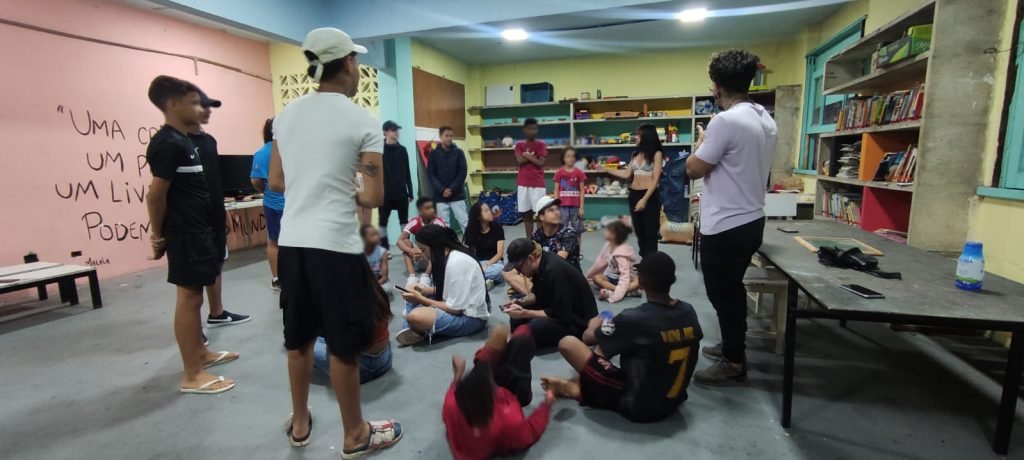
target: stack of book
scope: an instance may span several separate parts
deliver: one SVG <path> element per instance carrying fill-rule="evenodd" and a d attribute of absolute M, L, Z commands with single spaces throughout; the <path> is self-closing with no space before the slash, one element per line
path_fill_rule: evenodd
<path fill-rule="evenodd" d="M 837 161 L 840 165 L 836 177 L 843 178 L 855 179 L 859 177 L 859 169 L 861 157 L 861 142 L 859 140 L 851 144 L 842 144 L 840 147 L 840 156 Z"/>
<path fill-rule="evenodd" d="M 823 196 L 822 213 L 824 217 L 831 218 L 837 221 L 856 226 L 859 226 L 861 213 L 862 193 L 848 192 L 829 190 L 825 190 Z"/>
<path fill-rule="evenodd" d="M 924 90 L 923 83 L 917 82 L 912 89 L 893 92 L 885 95 L 877 95 L 852 98 L 845 102 L 839 113 L 836 126 L 836 130 L 847 130 L 919 119 L 922 113 L 924 101 Z"/>

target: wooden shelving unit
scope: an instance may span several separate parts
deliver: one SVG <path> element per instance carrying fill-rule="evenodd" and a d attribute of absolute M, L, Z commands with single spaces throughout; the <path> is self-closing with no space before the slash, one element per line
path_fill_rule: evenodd
<path fill-rule="evenodd" d="M 479 147 L 467 150 L 482 163 L 483 169 L 471 172 L 482 184 L 483 190 L 515 191 L 515 178 L 518 168 L 514 158 L 512 147 L 501 147 L 501 140 L 508 135 L 517 141 L 522 139 L 521 124 L 527 117 L 538 119 L 539 138 L 546 142 L 550 152 L 546 172 L 551 187 L 551 177 L 557 169 L 560 153 L 567 145 L 574 145 L 580 157 L 600 158 L 617 157 L 623 161 L 627 160 L 635 148 L 634 143 L 619 143 L 621 133 L 633 134 L 639 125 L 649 123 L 666 132 L 669 125 L 678 128 L 677 142 L 663 142 L 664 153 L 668 156 L 680 155 L 689 152 L 695 137 L 697 123 L 707 123 L 711 115 L 695 115 L 694 110 L 700 102 L 714 99 L 708 95 L 677 95 L 671 96 L 610 98 L 561 102 L 469 107 L 466 111 L 481 118 L 478 123 L 469 125 L 470 135 L 480 137 Z M 600 200 L 586 205 L 587 218 L 595 219 L 605 215 L 625 214 L 629 212 L 625 195 L 589 194 L 585 197 Z M 774 109 L 774 90 L 753 92 L 754 101 Z M 644 116 L 633 118 L 602 118 L 606 112 L 635 111 L 643 115 L 657 112 L 657 116 Z M 616 180 L 593 170 L 587 170 L 590 181 L 602 176 L 609 180 Z M 576 112 L 587 109 L 592 118 L 576 120 Z"/>
<path fill-rule="evenodd" d="M 917 168 L 914 183 L 910 184 L 874 180 L 885 152 L 904 151 L 911 145 L 917 146 L 919 158 L 931 154 L 920 147 L 920 138 L 927 121 L 923 116 L 918 119 L 838 131 L 820 135 L 818 158 L 828 159 L 829 169 L 819 171 L 814 215 L 848 222 L 870 232 L 882 228 L 908 232 L 910 243 L 914 244 L 914 229 L 911 224 L 911 210 L 922 198 L 918 196 L 916 182 L 921 179 L 921 169 Z M 902 37 L 908 27 L 933 23 L 936 9 L 935 1 L 931 0 L 866 36 L 826 62 L 823 94 L 845 94 L 869 96 L 910 89 L 920 82 L 927 82 L 929 65 L 932 55 L 930 50 L 885 68 L 869 72 L 871 56 L 879 46 Z M 855 145 L 860 142 L 860 159 L 856 178 L 836 177 L 842 146 Z M 925 88 L 925 107 L 931 95 Z"/>

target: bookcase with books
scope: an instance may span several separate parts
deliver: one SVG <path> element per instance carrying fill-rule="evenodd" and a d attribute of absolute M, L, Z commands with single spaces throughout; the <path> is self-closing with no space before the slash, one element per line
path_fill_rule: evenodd
<path fill-rule="evenodd" d="M 553 102 L 471 107 L 467 109 L 470 116 L 469 133 L 479 147 L 468 149 L 474 164 L 482 165 L 482 168 L 471 168 L 471 180 L 481 184 L 481 190 L 508 193 L 516 190 L 515 181 L 518 170 L 512 145 L 523 138 L 522 125 L 527 118 L 538 119 L 538 137 L 547 144 L 549 152 L 545 167 L 549 193 L 553 190 L 553 175 L 561 165 L 560 158 L 566 146 L 572 145 L 577 151 L 577 163 L 588 161 L 584 171 L 588 177 L 585 210 L 587 219 L 598 219 L 606 215 L 628 214 L 627 185 L 609 175 L 598 172 L 595 165 L 602 164 L 610 168 L 624 167 L 635 150 L 637 128 L 643 124 L 653 124 L 661 138 L 665 158 L 675 158 L 690 153 L 698 124 L 706 126 L 714 109 L 714 98 L 709 95 L 691 96 L 607 97 L 596 99 L 576 99 Z M 753 100 L 774 112 L 775 90 L 751 92 Z"/>
<path fill-rule="evenodd" d="M 815 211 L 820 218 L 832 219 L 871 231 L 896 235 L 914 240 L 911 225 L 912 208 L 920 201 L 929 199 L 917 196 L 918 158 L 931 153 L 920 149 L 920 138 L 925 121 L 930 51 L 930 33 L 936 9 L 932 0 L 866 36 L 826 62 L 824 89 L 825 95 L 847 95 L 836 118 L 836 131 L 822 135 L 818 147 L 817 197 Z M 897 62 L 884 62 L 885 48 L 913 36 L 918 47 Z"/>

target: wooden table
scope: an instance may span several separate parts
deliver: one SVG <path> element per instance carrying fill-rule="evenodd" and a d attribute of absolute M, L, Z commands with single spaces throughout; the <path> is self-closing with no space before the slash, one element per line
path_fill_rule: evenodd
<path fill-rule="evenodd" d="M 788 428 L 791 424 L 795 348 L 797 332 L 796 319 L 815 318 L 1005 331 L 1012 333 L 993 445 L 995 453 L 1006 455 L 1015 414 L 1024 352 L 1024 285 L 986 272 L 983 291 L 979 293 L 962 291 L 954 286 L 955 260 L 891 241 L 853 227 L 833 222 L 817 220 L 803 221 L 767 222 L 760 254 L 789 278 L 785 342 L 782 426 Z M 795 241 L 793 236 L 844 237 L 855 238 L 882 251 L 885 255 L 878 258 L 880 270 L 902 272 L 903 280 L 887 280 L 852 270 L 825 267 L 818 262 L 816 255 Z M 886 295 L 885 299 L 863 299 L 840 288 L 839 284 L 858 284 Z M 802 309 L 796 305 L 800 290 L 820 305 Z M 796 228 L 800 233 L 788 234 L 776 230 L 781 226 Z"/>
<path fill-rule="evenodd" d="M 76 283 L 77 278 L 88 278 L 91 298 L 94 309 L 102 308 L 102 300 L 96 268 L 91 266 L 67 265 L 49 262 L 33 262 L 25 264 L 5 267 L 0 267 L 0 294 L 27 289 L 36 288 L 40 301 L 48 299 L 47 285 L 57 283 L 59 290 L 61 302 L 66 302 L 70 305 L 79 305 L 79 298 Z M 3 321 L 9 321 L 30 314 L 40 313 L 56 307 L 44 309 L 5 317 Z"/>

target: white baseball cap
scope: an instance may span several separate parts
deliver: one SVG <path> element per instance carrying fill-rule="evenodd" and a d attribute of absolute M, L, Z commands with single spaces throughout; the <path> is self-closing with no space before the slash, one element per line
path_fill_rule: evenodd
<path fill-rule="evenodd" d="M 551 206 L 560 206 L 560 200 L 552 197 L 548 195 L 544 195 L 538 198 L 533 207 L 534 213 L 539 216 L 545 209 Z"/>
<path fill-rule="evenodd" d="M 302 49 L 310 65 L 318 66 L 313 80 L 319 81 L 323 68 L 323 64 L 344 58 L 353 52 L 363 54 L 367 53 L 367 49 L 354 43 L 348 34 L 336 28 L 325 27 L 312 30 L 308 34 L 302 45 Z"/>

